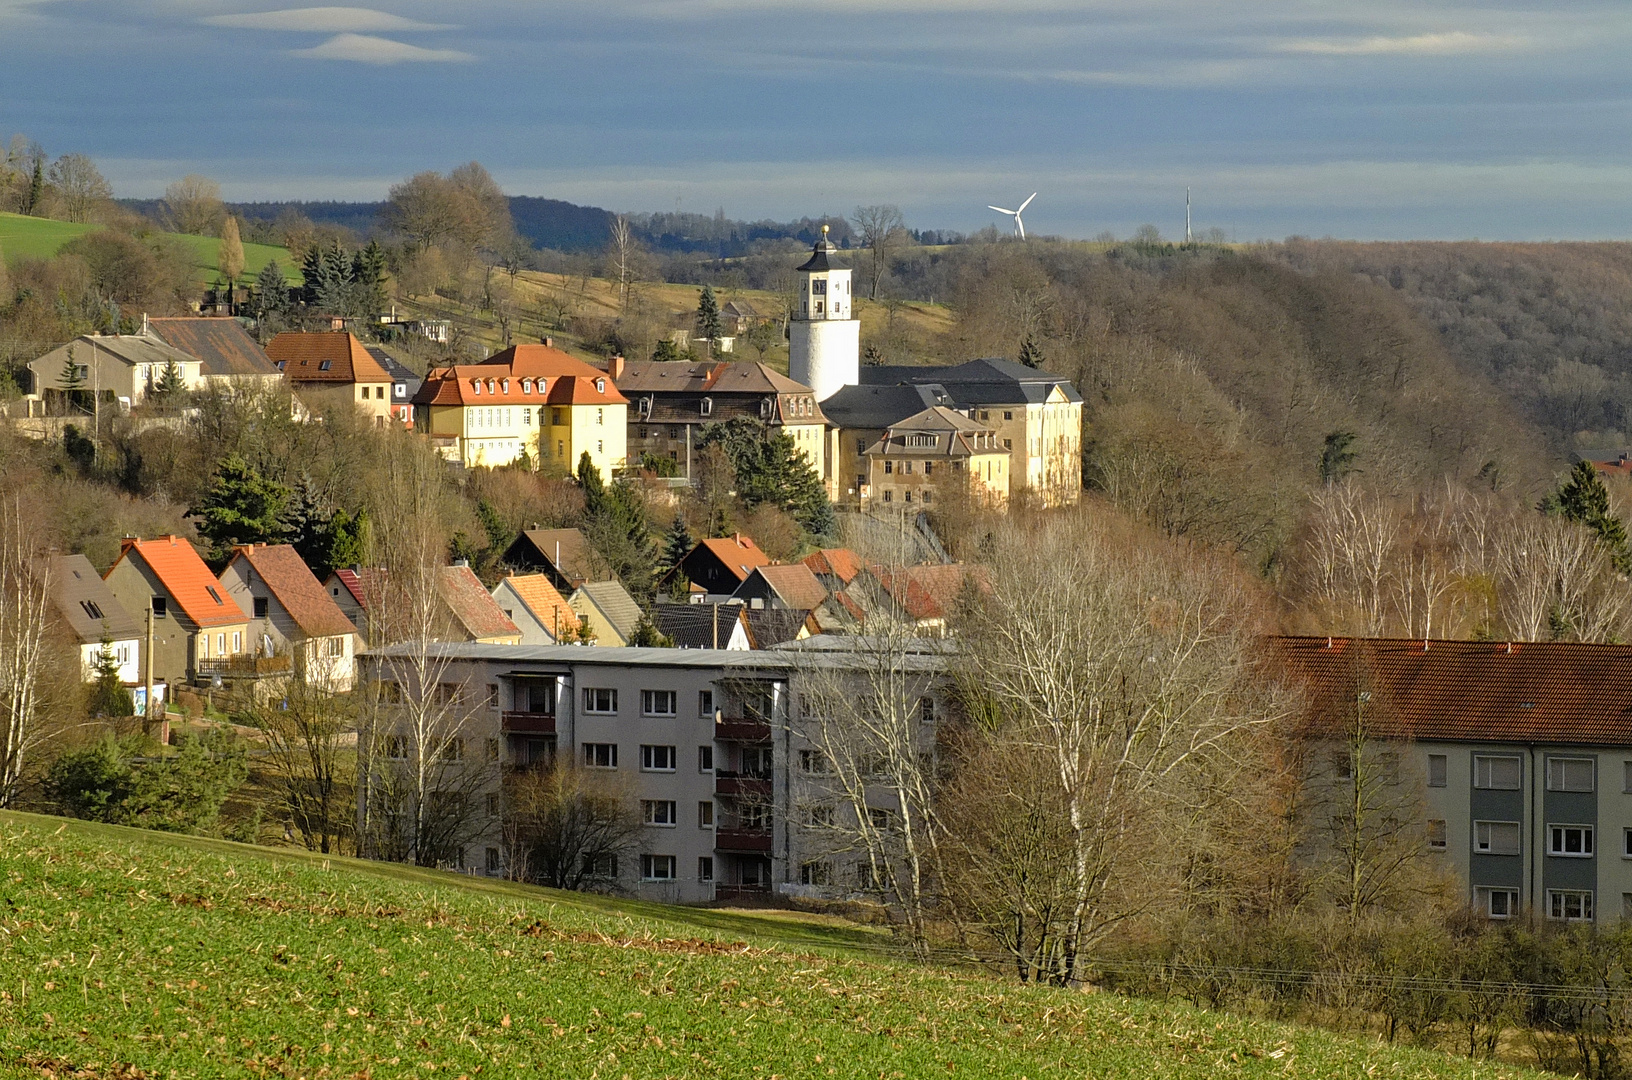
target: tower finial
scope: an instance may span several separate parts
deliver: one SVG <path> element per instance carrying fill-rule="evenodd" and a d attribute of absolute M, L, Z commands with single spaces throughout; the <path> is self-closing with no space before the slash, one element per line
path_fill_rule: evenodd
<path fill-rule="evenodd" d="M 820 227 L 823 235 L 825 239 L 830 230 L 830 226 L 825 223 Z"/>

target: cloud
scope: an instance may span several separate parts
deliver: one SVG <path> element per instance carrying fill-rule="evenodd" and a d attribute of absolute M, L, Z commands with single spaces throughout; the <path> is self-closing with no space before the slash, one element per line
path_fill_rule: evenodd
<path fill-rule="evenodd" d="M 378 65 L 389 65 L 406 62 L 460 62 L 474 60 L 472 54 L 450 49 L 428 49 L 376 36 L 342 32 L 318 46 L 306 49 L 291 50 L 290 55 L 313 59 L 349 61 Z"/>
<path fill-rule="evenodd" d="M 1491 52 L 1516 48 L 1524 43 L 1523 39 L 1511 36 L 1456 31 L 1395 37 L 1379 36 L 1337 39 L 1305 39 L 1282 42 L 1275 47 L 1278 52 L 1320 55 L 1374 55 L 1397 54 L 1440 55 Z"/>
<path fill-rule="evenodd" d="M 248 13 L 215 15 L 202 20 L 208 24 L 242 29 L 323 33 L 404 32 L 452 29 L 449 25 L 424 23 L 374 9 L 348 7 L 313 7 Z"/>

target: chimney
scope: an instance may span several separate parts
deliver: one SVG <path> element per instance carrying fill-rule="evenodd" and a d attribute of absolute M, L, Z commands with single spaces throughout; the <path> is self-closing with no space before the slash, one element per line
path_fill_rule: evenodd
<path fill-rule="evenodd" d="M 467 568 L 468 570 L 470 564 L 468 559 L 461 558 L 453 561 L 451 565 L 457 568 Z"/>
<path fill-rule="evenodd" d="M 542 339 L 542 344 L 546 347 L 553 347 L 553 338 L 548 336 L 547 336 Z"/>
<path fill-rule="evenodd" d="M 608 360 L 606 371 L 609 377 L 615 382 L 620 379 L 624 371 L 625 365 L 625 358 L 621 355 L 615 355 Z"/>

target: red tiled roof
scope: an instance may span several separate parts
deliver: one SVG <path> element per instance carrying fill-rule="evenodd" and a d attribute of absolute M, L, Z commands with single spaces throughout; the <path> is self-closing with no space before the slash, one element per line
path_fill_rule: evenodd
<path fill-rule="evenodd" d="M 856 553 L 848 549 L 821 549 L 805 557 L 802 562 L 816 574 L 836 577 L 842 586 L 848 586 L 862 570 L 861 559 Z"/>
<path fill-rule="evenodd" d="M 291 545 L 262 545 L 243 545 L 235 549 L 233 560 L 245 559 L 264 583 L 307 637 L 331 637 L 357 633 L 357 629 L 345 616 Z"/>
<path fill-rule="evenodd" d="M 123 541 L 119 558 L 104 577 L 110 576 L 118 563 L 128 557 L 140 558 L 153 572 L 170 598 L 192 622 L 201 627 L 248 623 L 250 617 L 228 599 L 215 577 L 189 542 L 171 534 L 151 540 L 127 539 Z"/>
<path fill-rule="evenodd" d="M 1307 723 L 1313 731 L 1338 731 L 1351 721 L 1355 698 L 1362 693 L 1370 693 L 1367 727 L 1381 737 L 1472 742 L 1518 742 L 1547 744 L 1632 745 L 1632 646 L 1555 642 L 1489 642 L 1289 637 L 1272 639 L 1272 648 L 1292 678 L 1308 695 Z"/>
<path fill-rule="evenodd" d="M 740 581 L 745 580 L 750 572 L 757 567 L 769 565 L 771 561 L 750 537 L 738 533 L 731 537 L 704 539 L 698 546 L 708 551 Z"/>
<path fill-rule="evenodd" d="M 952 609 L 968 575 L 979 573 L 977 569 L 958 564 L 948 564 L 895 568 L 871 567 L 870 572 L 896 604 L 912 618 L 917 620 L 944 619 Z"/>
<path fill-rule="evenodd" d="M 553 347 L 541 345 L 515 345 L 475 365 L 457 365 L 431 370 L 414 399 L 416 405 L 540 404 L 561 405 L 592 404 L 611 405 L 628 403 L 607 374 Z"/>
<path fill-rule="evenodd" d="M 286 332 L 276 335 L 266 347 L 266 353 L 281 369 L 289 382 L 356 383 L 394 383 L 394 378 L 367 351 L 353 335 L 346 331 L 327 332 Z"/>
<path fill-rule="evenodd" d="M 355 602 L 360 606 L 366 608 L 367 604 L 365 599 L 364 584 L 357 571 L 349 569 L 338 569 L 333 572 L 333 576 L 345 587 Z"/>
<path fill-rule="evenodd" d="M 499 607 L 468 566 L 457 565 L 442 568 L 438 579 L 440 592 L 443 600 L 455 618 L 474 639 L 509 636 L 518 637 L 521 632 Z"/>

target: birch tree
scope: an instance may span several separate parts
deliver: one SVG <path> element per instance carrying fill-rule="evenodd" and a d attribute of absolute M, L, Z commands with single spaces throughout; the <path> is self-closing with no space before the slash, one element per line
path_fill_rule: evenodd
<path fill-rule="evenodd" d="M 51 589 L 49 567 L 26 525 L 21 501 L 14 496 L 7 505 L 0 505 L 0 706 L 4 711 L 0 745 L 0 807 L 10 806 L 16 797 L 27 759 L 41 741 L 41 686 L 46 661 L 45 650 Z"/>

